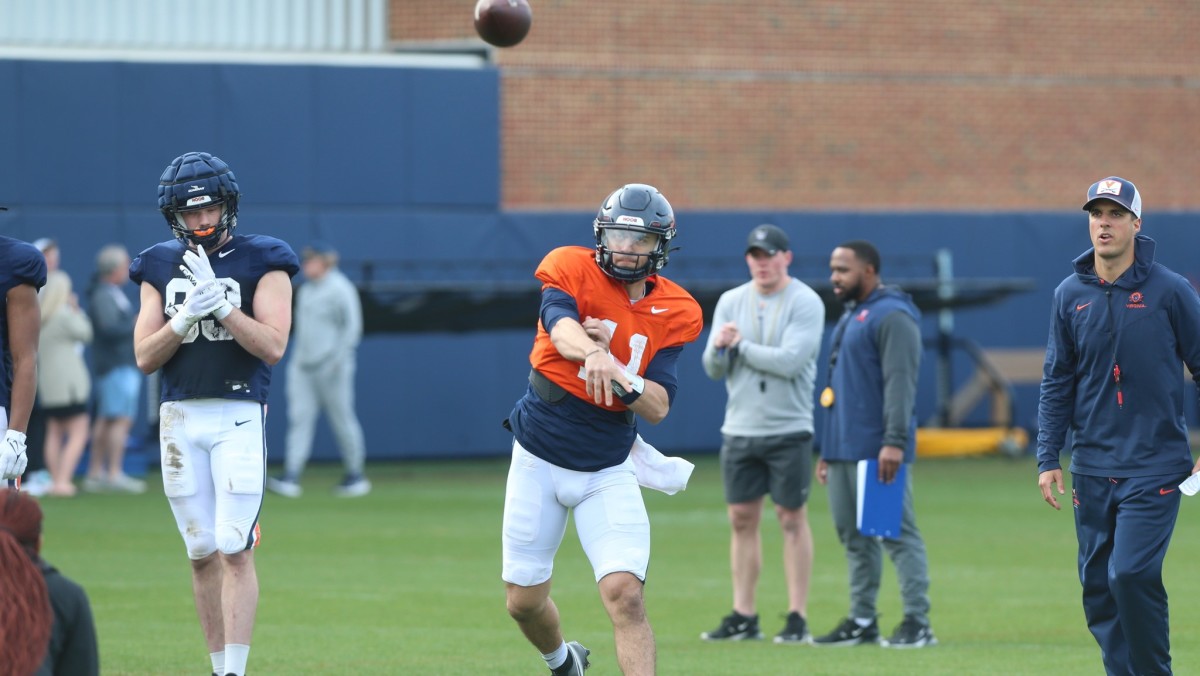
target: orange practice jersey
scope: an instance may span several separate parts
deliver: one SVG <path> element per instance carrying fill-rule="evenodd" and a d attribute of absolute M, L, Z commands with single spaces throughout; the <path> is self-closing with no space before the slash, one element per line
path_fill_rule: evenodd
<path fill-rule="evenodd" d="M 646 282 L 654 285 L 642 300 L 631 302 L 623 284 L 604 273 L 596 263 L 594 249 L 571 246 L 553 249 L 542 261 L 536 271 L 536 277 L 543 282 L 543 291 L 551 286 L 575 298 L 581 320 L 589 316 L 604 321 L 612 333 L 609 347 L 611 354 L 641 376 L 658 350 L 682 345 L 697 339 L 702 329 L 702 311 L 695 299 L 682 287 L 658 275 L 651 275 Z M 562 357 L 554 346 L 546 329 L 540 322 L 530 358 L 533 367 L 578 398 L 592 402 L 586 391 L 586 382 L 581 376 L 582 364 Z M 627 407 L 615 398 L 612 406 L 601 406 L 613 411 L 624 411 Z"/>

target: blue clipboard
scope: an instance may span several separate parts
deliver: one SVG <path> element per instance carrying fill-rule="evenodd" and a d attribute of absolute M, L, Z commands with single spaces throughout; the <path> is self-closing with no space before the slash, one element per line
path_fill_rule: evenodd
<path fill-rule="evenodd" d="M 857 526 L 860 533 L 867 536 L 895 539 L 900 536 L 905 490 L 907 483 L 907 465 L 902 463 L 899 467 L 894 480 L 891 484 L 882 484 L 878 478 L 878 460 L 860 460 L 857 467 Z"/>

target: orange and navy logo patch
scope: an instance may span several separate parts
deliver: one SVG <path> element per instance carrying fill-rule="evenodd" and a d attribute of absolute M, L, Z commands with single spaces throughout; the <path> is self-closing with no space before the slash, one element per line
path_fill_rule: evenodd
<path fill-rule="evenodd" d="M 1130 294 L 1126 308 L 1139 309 L 1146 307 L 1144 295 L 1140 291 L 1136 291 Z"/>

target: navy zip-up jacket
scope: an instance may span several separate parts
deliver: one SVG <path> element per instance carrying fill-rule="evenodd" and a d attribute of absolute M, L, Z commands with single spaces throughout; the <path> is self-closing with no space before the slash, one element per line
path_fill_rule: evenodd
<path fill-rule="evenodd" d="M 1073 433 L 1071 472 L 1085 475 L 1118 478 L 1178 474 L 1185 477 L 1193 467 L 1184 413 L 1185 385 L 1181 365 L 1185 365 L 1200 385 L 1200 296 L 1186 279 L 1154 261 L 1155 242 L 1141 234 L 1135 238 L 1135 262 L 1113 284 L 1104 283 L 1095 273 L 1093 248 L 1074 260 L 1075 272 L 1056 288 L 1039 404 L 1038 473 L 1061 468 L 1059 457 L 1069 429 Z"/>
<path fill-rule="evenodd" d="M 834 403 L 826 412 L 821 456 L 827 461 L 855 461 L 878 458 L 881 447 L 886 444 L 905 449 L 904 463 L 912 463 L 915 458 L 915 401 L 922 346 L 918 322 L 921 315 L 908 294 L 896 288 L 880 285 L 860 303 L 848 307 L 834 331 L 836 344 L 838 332 L 842 334 L 837 347 L 837 360 L 830 373 L 829 382 L 834 392 Z"/>

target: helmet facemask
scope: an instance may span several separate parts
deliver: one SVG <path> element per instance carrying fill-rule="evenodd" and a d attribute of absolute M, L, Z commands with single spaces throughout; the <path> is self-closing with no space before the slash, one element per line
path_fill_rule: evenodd
<path fill-rule="evenodd" d="M 635 282 L 654 274 L 666 264 L 668 259 L 667 238 L 663 232 L 643 227 L 634 227 L 596 222 L 594 226 L 597 252 L 597 261 L 605 272 L 615 278 L 624 282 Z M 633 268 L 617 265 L 614 261 L 614 255 L 625 257 L 637 257 L 638 264 Z M 648 244 L 650 239 L 654 240 L 652 245 Z"/>
<path fill-rule="evenodd" d="M 652 186 L 641 184 L 629 184 L 613 192 L 602 204 L 593 224 L 597 263 L 607 275 L 625 283 L 637 282 L 660 271 L 668 263 L 671 241 L 676 233 L 673 210 L 662 194 Z M 613 255 L 638 256 L 639 264 L 634 268 L 620 267 L 614 264 Z M 644 236 L 656 237 L 654 244 L 645 241 L 639 246 L 637 242 Z"/>
<path fill-rule="evenodd" d="M 226 232 L 232 232 L 236 225 L 236 201 L 231 202 L 219 202 L 211 203 L 189 209 L 175 209 L 166 215 L 176 238 L 186 245 L 192 244 L 198 247 L 203 246 L 208 252 L 218 245 Z M 186 225 L 183 213 L 213 206 L 214 203 L 221 207 L 221 215 L 217 223 L 207 228 L 192 230 Z"/>

